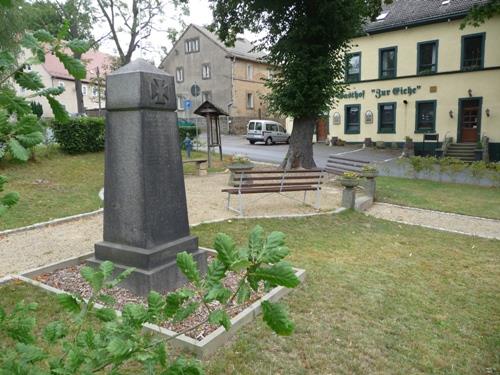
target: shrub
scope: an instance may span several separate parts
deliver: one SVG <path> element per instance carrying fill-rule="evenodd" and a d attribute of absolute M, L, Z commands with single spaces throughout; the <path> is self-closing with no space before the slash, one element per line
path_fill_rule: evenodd
<path fill-rule="evenodd" d="M 104 132 L 105 126 L 104 119 L 100 117 L 74 117 L 65 122 L 53 121 L 52 126 L 54 131 L 54 135 L 62 150 L 70 154 L 74 154 L 90 152 L 97 152 L 104 149 Z"/>
<path fill-rule="evenodd" d="M 217 255 L 208 268 L 206 274 L 202 276 L 191 254 L 184 252 L 177 254 L 177 265 L 190 284 L 164 296 L 152 290 L 147 299 L 147 306 L 131 303 L 125 304 L 121 315 L 117 315 L 113 307 L 115 300 L 107 291 L 122 282 L 134 269 L 129 269 L 114 277 L 114 264 L 108 261 L 104 262 L 96 269 L 86 266 L 81 269 L 81 274 L 92 290 L 90 298 L 86 300 L 79 296 L 63 293 L 58 295 L 59 303 L 74 316 L 71 323 L 75 328 L 76 333 L 70 333 L 67 321 L 54 320 L 44 327 L 38 327 L 32 312 L 37 309 L 37 304 L 21 301 L 7 310 L 0 307 L 0 374 L 85 374 L 100 373 L 119 374 L 122 366 L 133 362 L 141 364 L 146 374 L 184 375 L 200 375 L 204 373 L 200 362 L 167 355 L 165 344 L 177 336 L 166 338 L 157 337 L 142 332 L 143 323 L 159 324 L 164 321 L 181 322 L 202 310 L 207 315 L 203 322 L 229 330 L 231 326 L 230 310 L 235 306 L 247 303 L 256 292 L 276 286 L 295 288 L 300 282 L 289 263 L 283 260 L 289 255 L 289 249 L 285 245 L 285 235 L 280 232 L 271 232 L 266 238 L 262 227 L 256 226 L 250 233 L 247 247 L 237 247 L 232 238 L 222 233 L 216 236 L 214 244 Z M 287 336 L 293 333 L 295 325 L 290 319 L 284 305 L 268 301 L 262 301 L 262 316 L 265 323 L 278 335 Z M 238 285 L 234 291 L 226 287 L 229 272 L 237 275 Z M 186 333 L 196 328 L 198 324 L 188 325 L 176 335 Z M 89 318 L 102 322 L 99 329 Z M 52 353 L 47 347 L 57 347 Z M 103 304 L 103 308 L 96 308 L 97 303 Z"/>
<path fill-rule="evenodd" d="M 193 139 L 196 135 L 196 126 L 180 126 L 178 127 L 179 131 L 179 136 L 180 142 L 182 142 L 188 134 L 191 139 Z"/>

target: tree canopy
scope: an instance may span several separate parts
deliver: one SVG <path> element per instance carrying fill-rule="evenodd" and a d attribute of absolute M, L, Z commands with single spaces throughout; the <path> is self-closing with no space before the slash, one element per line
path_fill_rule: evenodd
<path fill-rule="evenodd" d="M 265 96 L 271 111 L 281 115 L 294 117 L 294 127 L 291 138 L 289 151 L 283 165 L 285 167 L 303 167 L 310 168 L 316 166 L 312 157 L 312 141 L 313 129 L 316 118 L 329 111 L 335 100 L 343 91 L 345 87 L 344 79 L 345 55 L 350 47 L 350 40 L 360 32 L 364 21 L 372 18 L 380 12 L 383 0 L 272 0 L 211 0 L 214 16 L 213 28 L 222 40 L 230 44 L 234 42 L 237 35 L 246 30 L 254 32 L 266 31 L 266 35 L 258 42 L 257 48 L 267 51 L 266 62 L 277 68 L 276 72 L 265 84 L 271 91 Z"/>

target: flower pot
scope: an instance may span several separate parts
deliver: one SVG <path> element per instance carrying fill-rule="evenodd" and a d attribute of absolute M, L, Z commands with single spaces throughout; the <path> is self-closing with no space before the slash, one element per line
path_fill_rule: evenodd
<path fill-rule="evenodd" d="M 341 178 L 340 181 L 341 185 L 347 188 L 353 188 L 359 185 L 359 179 L 355 178 Z"/>
<path fill-rule="evenodd" d="M 252 163 L 232 163 L 225 166 L 230 170 L 230 176 L 228 181 L 228 185 L 233 186 L 236 184 L 239 184 L 239 182 L 235 175 L 236 170 L 237 172 L 242 171 L 246 172 L 249 171 L 255 167 L 256 166 Z"/>

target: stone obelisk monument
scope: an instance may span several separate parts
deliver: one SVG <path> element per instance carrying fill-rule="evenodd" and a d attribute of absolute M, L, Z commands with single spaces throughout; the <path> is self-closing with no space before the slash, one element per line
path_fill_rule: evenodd
<path fill-rule="evenodd" d="M 175 289 L 187 281 L 176 267 L 176 254 L 182 250 L 192 253 L 202 271 L 206 270 L 206 253 L 198 249 L 198 238 L 190 235 L 181 152 L 177 125 L 176 100 L 173 76 L 167 74 L 142 59 L 138 59 L 108 75 L 106 85 L 106 103 L 104 221 L 103 241 L 95 244 L 95 257 L 89 261 L 94 264 L 107 260 L 113 261 L 119 270 L 135 267 L 133 274 L 122 285 L 141 296 L 152 290 L 163 291 Z"/>

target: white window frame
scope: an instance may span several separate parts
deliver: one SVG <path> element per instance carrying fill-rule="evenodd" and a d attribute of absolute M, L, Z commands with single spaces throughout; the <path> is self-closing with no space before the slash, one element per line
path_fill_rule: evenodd
<path fill-rule="evenodd" d="M 246 103 L 247 109 L 254 109 L 254 94 L 249 92 L 247 92 L 246 95 Z"/>
<path fill-rule="evenodd" d="M 82 94 L 83 96 L 87 96 L 88 92 L 88 88 L 87 85 L 82 85 Z"/>
<path fill-rule="evenodd" d="M 253 64 L 247 64 L 246 74 L 246 78 L 249 80 L 253 80 Z"/>
<path fill-rule="evenodd" d="M 177 67 L 176 70 L 176 82 L 180 83 L 184 82 L 184 71 L 183 67 Z"/>
<path fill-rule="evenodd" d="M 93 97 L 97 97 L 99 93 L 99 87 L 95 85 L 92 88 L 92 95 Z"/>
<path fill-rule="evenodd" d="M 207 80 L 207 79 L 211 79 L 211 68 L 210 63 L 206 63 L 202 64 L 202 79 Z"/>
<path fill-rule="evenodd" d="M 186 54 L 199 52 L 200 50 L 200 43 L 199 38 L 190 38 L 192 39 L 187 39 L 185 42 L 185 52 Z"/>
<path fill-rule="evenodd" d="M 184 95 L 177 95 L 177 110 L 180 111 L 184 111 L 184 102 L 185 98 Z"/>

